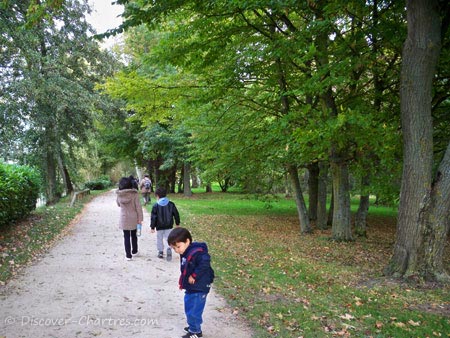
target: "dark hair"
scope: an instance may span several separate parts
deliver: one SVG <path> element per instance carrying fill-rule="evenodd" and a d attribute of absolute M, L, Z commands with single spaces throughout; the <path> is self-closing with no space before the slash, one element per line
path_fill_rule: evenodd
<path fill-rule="evenodd" d="M 138 187 L 138 183 L 132 174 L 131 176 L 130 174 L 129 178 L 133 189 L 134 189 L 138 190 L 139 186 Z"/>
<path fill-rule="evenodd" d="M 156 195 L 161 198 L 166 197 L 167 193 L 165 188 L 161 187 L 160 187 L 156 189 L 155 194 Z"/>
<path fill-rule="evenodd" d="M 129 177 L 122 177 L 119 182 L 119 190 L 130 189 L 132 189 L 133 188 L 132 181 Z"/>
<path fill-rule="evenodd" d="M 189 238 L 191 244 L 192 242 L 192 237 L 190 233 L 186 228 L 180 227 L 175 227 L 170 233 L 167 240 L 169 245 L 176 245 L 176 243 L 183 242 L 184 244 Z"/>

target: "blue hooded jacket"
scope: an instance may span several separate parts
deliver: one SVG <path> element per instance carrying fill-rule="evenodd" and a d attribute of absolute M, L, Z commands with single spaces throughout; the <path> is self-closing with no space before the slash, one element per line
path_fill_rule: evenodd
<path fill-rule="evenodd" d="M 192 242 L 180 257 L 180 264 L 181 275 L 179 281 L 180 289 L 185 289 L 187 293 L 209 293 L 214 277 L 214 271 L 211 267 L 210 262 L 211 260 L 206 243 L 200 242 Z M 195 280 L 195 284 L 189 284 L 188 279 L 191 275 Z"/>

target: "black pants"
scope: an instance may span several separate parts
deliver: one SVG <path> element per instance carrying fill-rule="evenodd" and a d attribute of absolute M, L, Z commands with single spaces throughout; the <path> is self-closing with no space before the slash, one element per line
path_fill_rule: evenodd
<path fill-rule="evenodd" d="M 136 234 L 136 230 L 123 230 L 124 238 L 124 243 L 126 255 L 127 258 L 132 258 L 132 254 L 136 254 L 138 251 L 138 242 Z M 130 244 L 130 240 L 131 238 L 131 242 Z"/>

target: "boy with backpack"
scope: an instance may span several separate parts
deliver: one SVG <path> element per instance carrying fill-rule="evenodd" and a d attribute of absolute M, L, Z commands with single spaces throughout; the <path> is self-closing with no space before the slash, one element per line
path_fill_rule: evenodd
<path fill-rule="evenodd" d="M 157 201 L 152 207 L 151 216 L 151 221 L 150 225 L 152 233 L 157 232 L 157 242 L 158 258 L 164 258 L 164 244 L 167 248 L 167 259 L 170 260 L 172 256 L 172 252 L 167 240 L 169 234 L 173 227 L 174 223 L 178 226 L 180 225 L 180 218 L 179 213 L 174 203 L 170 201 L 166 196 L 166 190 L 160 187 L 156 189 L 155 194 Z"/>

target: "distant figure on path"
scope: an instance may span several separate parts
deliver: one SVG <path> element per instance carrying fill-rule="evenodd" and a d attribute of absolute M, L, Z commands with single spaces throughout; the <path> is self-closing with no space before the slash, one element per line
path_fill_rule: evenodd
<path fill-rule="evenodd" d="M 116 200 L 117 204 L 120 208 L 119 227 L 123 230 L 125 251 L 127 260 L 132 260 L 132 255 L 138 254 L 138 241 L 136 232 L 137 228 L 137 224 L 141 224 L 143 221 L 143 213 L 138 191 L 133 186 L 134 177 L 122 177 L 119 182 L 119 188 L 116 192 L 117 195 Z"/>
<path fill-rule="evenodd" d="M 168 242 L 175 252 L 180 255 L 180 263 L 181 275 L 179 279 L 179 288 L 185 290 L 184 302 L 184 306 L 188 327 L 183 328 L 187 333 L 181 338 L 195 338 L 202 337 L 201 325 L 203 321 L 202 317 L 206 302 L 206 299 L 214 279 L 214 271 L 211 267 L 207 244 L 202 242 L 193 242 L 191 234 L 187 229 L 179 227 L 172 230 L 168 238 Z"/>
<path fill-rule="evenodd" d="M 164 245 L 167 245 L 167 259 L 170 260 L 172 256 L 171 249 L 167 241 L 169 234 L 173 227 L 174 222 L 178 227 L 180 224 L 180 216 L 175 204 L 166 197 L 166 190 L 160 187 L 156 189 L 155 194 L 157 202 L 152 206 L 150 227 L 152 233 L 157 232 L 157 242 L 158 258 L 163 258 L 164 254 Z"/>
<path fill-rule="evenodd" d="M 150 179 L 148 174 L 145 174 L 139 185 L 144 201 L 144 205 L 146 205 L 151 202 L 151 198 L 150 197 L 152 184 L 151 179 Z"/>

